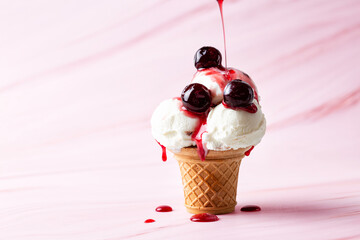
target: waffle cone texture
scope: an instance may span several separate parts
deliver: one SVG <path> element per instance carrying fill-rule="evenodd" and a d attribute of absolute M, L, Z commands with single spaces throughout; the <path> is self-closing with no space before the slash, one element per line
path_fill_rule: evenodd
<path fill-rule="evenodd" d="M 233 212 L 237 203 L 236 200 L 238 177 L 240 164 L 245 152 L 251 147 L 237 150 L 217 151 L 210 151 L 206 157 L 205 161 L 201 161 L 197 153 L 197 148 L 193 147 L 189 147 L 187 148 L 182 148 L 180 152 L 174 152 L 174 155 L 179 164 L 184 192 L 185 206 L 188 212 L 195 214 L 201 213 L 222 214 Z"/>

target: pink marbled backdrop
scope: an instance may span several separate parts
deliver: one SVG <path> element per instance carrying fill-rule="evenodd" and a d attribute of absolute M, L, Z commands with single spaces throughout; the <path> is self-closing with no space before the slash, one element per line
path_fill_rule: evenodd
<path fill-rule="evenodd" d="M 171 158 L 165 164 L 161 160 L 161 151 L 151 136 L 149 121 L 152 112 L 161 100 L 178 95 L 194 74 L 193 59 L 194 52 L 203 45 L 213 45 L 223 51 L 219 11 L 215 0 L 101 1 L 47 1 L 43 0 L 21 1 L 2 0 L 0 4 L 0 240 L 41 240 L 202 239 L 360 239 L 360 16 L 360 0 L 333 1 L 317 0 L 292 1 L 288 0 L 226 1 L 224 5 L 229 65 L 247 71 L 257 83 L 268 123 L 268 131 L 263 140 L 241 166 L 239 183 L 238 206 L 235 213 L 222 216 L 219 222 L 206 224 L 192 223 L 183 206 L 182 187 L 177 163 Z M 240 213 L 239 208 L 246 204 L 259 204 L 264 210 L 258 213 Z M 153 208 L 162 204 L 170 204 L 175 210 L 170 213 L 156 213 Z M 154 218 L 157 222 L 150 224 L 142 223 L 146 218 Z"/>

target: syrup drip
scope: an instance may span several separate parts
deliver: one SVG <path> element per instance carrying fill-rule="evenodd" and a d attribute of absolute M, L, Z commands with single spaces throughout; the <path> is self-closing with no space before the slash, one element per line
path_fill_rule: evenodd
<path fill-rule="evenodd" d="M 156 212 L 169 212 L 173 211 L 172 207 L 171 207 L 167 205 L 160 205 L 162 206 L 158 206 L 156 209 Z"/>
<path fill-rule="evenodd" d="M 199 157 L 201 161 L 204 161 L 206 156 L 208 152 L 207 148 L 203 145 L 202 138 L 203 133 L 207 132 L 206 131 L 206 118 L 202 118 L 201 120 L 200 118 L 200 123 L 199 127 L 195 130 L 192 136 L 192 140 L 197 144 L 197 150 Z"/>
<path fill-rule="evenodd" d="M 218 3 L 221 16 L 222 25 L 223 33 L 224 45 L 225 61 L 225 68 L 227 72 L 227 60 L 226 45 L 225 28 L 224 20 L 223 15 L 223 0 L 217 0 Z"/>
<path fill-rule="evenodd" d="M 153 219 L 148 219 L 143 222 L 145 223 L 152 223 L 156 221 Z"/>
<path fill-rule="evenodd" d="M 216 215 L 205 213 L 200 213 L 202 214 L 197 214 L 192 216 L 190 219 L 191 221 L 196 222 L 211 222 L 218 221 L 219 219 Z"/>
<path fill-rule="evenodd" d="M 241 110 L 251 113 L 256 113 L 257 111 L 257 106 L 253 103 L 245 107 L 239 107 L 235 109 L 237 110 Z M 233 109 L 231 108 L 223 101 L 222 103 L 224 106 L 226 108 Z"/>
<path fill-rule="evenodd" d="M 186 116 L 199 119 L 199 123 L 197 127 L 195 129 L 191 136 L 191 140 L 195 142 L 197 146 L 197 150 L 199 157 L 203 162 L 208 152 L 207 148 L 203 145 L 202 140 L 202 136 L 206 131 L 206 127 L 207 117 L 210 111 L 210 109 L 203 113 L 194 113 L 189 111 L 184 107 L 182 106 L 179 110 L 183 111 Z"/>
<path fill-rule="evenodd" d="M 248 156 L 249 156 L 251 152 L 254 148 L 254 147 L 253 145 L 250 149 L 245 152 L 245 155 Z"/>
<path fill-rule="evenodd" d="M 199 157 L 203 162 L 208 152 L 207 148 L 203 145 L 202 138 L 203 135 L 206 131 L 206 126 L 207 116 L 210 110 L 210 108 L 207 112 L 199 114 L 193 113 L 188 111 L 185 107 L 181 106 L 180 110 L 184 112 L 187 116 L 191 117 L 195 117 L 201 120 L 199 124 L 192 134 L 191 138 L 196 144 Z M 225 63 L 225 68 L 221 66 L 218 69 L 221 71 L 225 78 L 225 81 L 219 78 L 214 79 L 218 84 L 223 91 L 228 82 L 234 79 L 231 75 L 235 76 L 236 71 L 227 68 L 227 61 L 226 40 L 225 27 L 223 13 L 223 0 L 217 0 L 220 12 L 222 24 L 223 36 L 224 43 Z M 240 107 L 235 110 L 242 110 L 246 111 L 250 113 L 255 113 L 258 109 L 254 103 L 246 107 Z M 257 95 L 256 88 L 250 77 L 247 74 L 240 72 L 245 76 L 244 81 L 248 82 L 254 90 L 255 94 L 255 97 L 258 101 Z M 162 148 L 163 152 L 163 161 L 166 161 L 166 148 L 160 144 Z M 214 69 L 209 72 L 205 75 L 210 75 L 218 73 Z M 245 153 L 249 155 L 253 147 Z M 181 98 L 178 97 L 172 98 L 181 101 Z M 223 101 L 223 105 L 227 108 L 229 108 L 224 102 Z M 192 217 L 197 216 L 196 214 Z"/>
<path fill-rule="evenodd" d="M 162 160 L 165 162 L 167 160 L 166 147 L 161 144 L 157 141 L 156 141 L 160 146 L 162 149 Z"/>
<path fill-rule="evenodd" d="M 261 211 L 261 208 L 259 206 L 255 205 L 247 205 L 243 207 L 240 209 L 240 210 L 244 212 L 254 212 Z"/>
<path fill-rule="evenodd" d="M 229 81 L 229 80 L 227 77 L 225 69 L 221 70 L 221 69 L 214 68 L 210 68 L 208 69 L 204 69 L 198 70 L 199 74 L 201 71 L 206 71 L 205 76 L 213 76 L 209 78 L 212 80 L 210 81 L 216 82 L 222 91 L 224 91 L 225 86 L 226 86 Z M 224 78 L 225 76 L 225 80 Z"/>

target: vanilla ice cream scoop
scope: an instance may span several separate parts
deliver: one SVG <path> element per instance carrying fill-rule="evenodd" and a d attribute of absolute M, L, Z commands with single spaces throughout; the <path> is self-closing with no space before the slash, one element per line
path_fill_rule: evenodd
<path fill-rule="evenodd" d="M 257 145 L 261 140 L 265 133 L 266 127 L 266 121 L 259 102 L 259 97 L 257 88 L 254 82 L 246 73 L 234 68 L 228 68 L 221 65 L 221 52 L 212 47 L 206 46 L 201 48 L 196 52 L 194 60 L 197 71 L 193 77 L 191 83 L 186 86 L 181 93 L 181 97 L 163 101 L 156 109 L 153 114 L 151 120 L 152 135 L 158 141 L 162 148 L 163 152 L 163 160 L 166 159 L 166 148 L 175 151 L 188 147 L 196 147 L 200 160 L 205 160 L 208 150 L 218 151 L 235 150 L 242 148 L 247 148 Z"/>
<path fill-rule="evenodd" d="M 224 75 L 224 71 L 221 70 L 213 67 L 211 68 L 204 69 L 197 71 L 192 80 L 191 83 L 199 83 L 203 85 L 209 89 L 211 93 L 212 101 L 212 105 L 216 105 L 220 103 L 223 99 L 223 94 L 224 86 L 225 88 L 227 82 Z"/>
<path fill-rule="evenodd" d="M 155 139 L 162 145 L 169 149 L 178 150 L 185 147 L 196 145 L 191 137 L 196 128 L 199 124 L 199 119 L 187 115 L 182 109 L 182 105 L 181 100 L 174 98 L 176 99 L 169 99 L 162 102 L 155 110 L 151 118 L 151 124 L 152 134 Z"/>
<path fill-rule="evenodd" d="M 266 127 L 266 121 L 264 115 L 258 102 L 254 99 L 254 104 L 256 105 L 257 109 L 256 113 L 250 113 L 246 111 L 227 108 L 222 104 L 220 104 L 211 110 L 207 119 L 207 130 L 203 135 L 203 142 L 209 150 L 216 150 L 224 151 L 224 150 L 244 148 L 257 145 L 261 140 L 265 133 Z"/>

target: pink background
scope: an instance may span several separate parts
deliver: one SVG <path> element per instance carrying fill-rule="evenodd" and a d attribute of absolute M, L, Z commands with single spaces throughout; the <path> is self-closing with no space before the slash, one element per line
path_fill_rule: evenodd
<path fill-rule="evenodd" d="M 165 164 L 161 160 L 161 150 L 151 136 L 149 119 L 153 110 L 162 100 L 179 95 L 194 75 L 193 56 L 196 50 L 205 45 L 212 45 L 223 51 L 219 10 L 215 0 L 91 1 L 5 1 L 0 1 L 0 240 L 40 239 L 45 240 L 72 239 L 76 240 L 163 239 L 360 239 L 360 66 L 360 1 L 352 0 L 334 1 L 316 0 L 292 1 L 288 0 L 248 1 L 225 0 L 224 5 L 228 52 L 228 65 L 246 71 L 257 84 L 268 123 L 268 130 L 263 140 L 242 163 L 238 191 L 238 205 L 235 213 L 222 216 L 217 223 L 192 223 L 184 207 L 180 175 L 176 161 L 171 157 Z M 243 213 L 238 210 L 246 204 L 259 204 L 263 210 L 257 213 Z M 158 213 L 153 210 L 160 204 L 169 204 L 175 209 L 170 213 Z M 150 224 L 142 223 L 149 217 L 157 221 Z"/>

